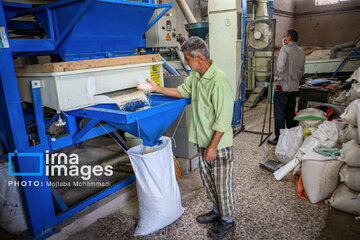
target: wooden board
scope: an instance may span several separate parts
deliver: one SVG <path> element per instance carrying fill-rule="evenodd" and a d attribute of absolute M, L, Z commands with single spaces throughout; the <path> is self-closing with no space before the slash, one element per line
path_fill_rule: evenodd
<path fill-rule="evenodd" d="M 114 66 L 139 64 L 143 63 L 160 62 L 161 58 L 159 54 L 151 54 L 147 55 L 131 56 L 124 57 L 108 58 L 87 60 L 66 62 L 50 63 L 34 65 L 28 65 L 24 67 L 20 68 L 16 68 L 16 74 L 37 73 L 42 73 L 63 72 L 74 71 L 78 70 L 98 68 Z"/>

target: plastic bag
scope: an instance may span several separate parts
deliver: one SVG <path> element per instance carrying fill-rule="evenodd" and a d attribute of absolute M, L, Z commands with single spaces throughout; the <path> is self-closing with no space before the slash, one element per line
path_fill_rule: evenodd
<path fill-rule="evenodd" d="M 19 191 L 19 187 L 12 186 L 8 186 L 8 181 L 14 181 L 18 180 L 13 176 L 9 176 L 8 171 L 8 163 L 0 163 L 0 174 L 1 178 L 0 183 L 0 205 L 1 203 L 0 212 L 0 225 L 3 229 L 12 234 L 17 235 L 27 230 L 27 225 L 26 221 Z"/>
<path fill-rule="evenodd" d="M 334 104 L 344 105 L 346 104 L 348 100 L 347 97 L 347 93 L 348 95 L 347 91 L 343 91 L 339 93 L 336 93 L 332 96 L 329 98 L 329 103 Z"/>
<path fill-rule="evenodd" d="M 316 120 L 310 119 L 306 119 L 304 120 L 300 120 L 299 122 L 299 126 L 301 126 L 303 128 L 315 128 L 317 127 L 325 121 L 323 120 Z"/>
<path fill-rule="evenodd" d="M 280 135 L 278 143 L 276 147 L 275 153 L 279 161 L 283 162 L 287 162 L 293 159 L 295 155 L 300 147 L 302 143 L 303 135 L 302 128 L 303 127 L 300 126 L 289 129 L 280 129 Z"/>
<path fill-rule="evenodd" d="M 295 168 L 296 168 L 300 165 L 302 156 L 306 153 L 312 152 L 314 147 L 315 148 L 316 148 L 320 146 L 320 141 L 312 136 L 310 136 L 305 139 L 300 148 L 297 152 L 294 158 L 285 165 L 273 173 L 274 177 L 279 181 Z"/>
<path fill-rule="evenodd" d="M 315 120 L 326 120 L 326 113 L 318 109 L 312 108 L 305 108 L 307 109 L 300 110 L 296 115 L 294 119 L 295 120 L 299 121 L 302 120 L 306 120 L 310 119 Z"/>
<path fill-rule="evenodd" d="M 315 130 L 312 130 L 312 136 L 320 140 L 321 147 L 327 148 L 331 148 L 335 146 L 338 140 L 338 131 L 335 123 L 334 122 L 326 121 L 325 122 L 318 126 L 319 127 Z"/>
<path fill-rule="evenodd" d="M 136 184 L 139 203 L 139 208 L 140 218 L 135 232 L 135 236 L 140 235 L 146 235 L 156 231 L 170 224 L 179 218 L 183 214 L 184 210 L 181 203 L 181 198 L 178 184 L 176 180 L 172 149 L 171 139 L 167 137 L 163 137 L 160 139 L 164 142 L 161 145 L 153 147 L 154 151 L 150 153 L 144 154 L 144 145 L 139 145 L 130 149 L 128 152 L 136 177 Z"/>

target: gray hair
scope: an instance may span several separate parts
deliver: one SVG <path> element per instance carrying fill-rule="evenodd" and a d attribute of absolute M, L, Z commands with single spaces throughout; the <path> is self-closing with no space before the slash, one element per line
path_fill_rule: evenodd
<path fill-rule="evenodd" d="M 186 41 L 185 41 L 181 47 L 181 51 L 183 52 L 185 51 L 193 58 L 200 56 L 203 56 L 206 60 L 210 60 L 210 54 L 209 49 L 205 41 L 199 37 L 195 36 L 192 37 L 191 37 Z"/>

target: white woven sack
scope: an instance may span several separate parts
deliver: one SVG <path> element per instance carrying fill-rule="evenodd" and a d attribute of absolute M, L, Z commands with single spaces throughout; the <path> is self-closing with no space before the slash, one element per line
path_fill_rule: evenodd
<path fill-rule="evenodd" d="M 360 143 L 359 136 L 359 132 L 358 128 L 356 128 L 350 125 L 348 125 L 344 130 L 340 130 L 339 132 L 339 136 L 338 141 L 340 143 L 345 143 L 349 141 L 354 139 L 357 143 Z"/>
<path fill-rule="evenodd" d="M 343 161 L 344 162 L 348 165 L 352 167 L 360 167 L 360 146 L 355 140 L 351 140 L 346 143 L 344 143 L 341 150 L 340 151 L 340 155 L 339 160 Z"/>
<path fill-rule="evenodd" d="M 346 108 L 344 112 L 340 117 L 344 119 L 351 125 L 357 127 L 358 123 L 357 122 L 357 104 L 359 104 L 360 103 L 360 99 L 358 99 L 353 101 L 352 101 L 347 108 Z"/>
<path fill-rule="evenodd" d="M 335 146 L 337 144 L 338 138 L 338 132 L 337 127 L 335 123 L 331 121 L 326 121 L 319 125 L 318 128 L 311 131 L 313 136 L 319 140 L 321 145 L 321 147 L 327 148 L 331 148 Z"/>
<path fill-rule="evenodd" d="M 339 180 L 339 170 L 343 163 L 343 162 L 327 157 L 321 155 L 314 152 L 305 154 L 302 158 L 302 163 L 301 174 L 304 187 L 305 191 L 307 194 L 311 203 L 316 203 L 323 200 L 331 194 L 336 188 L 338 184 Z"/>
<path fill-rule="evenodd" d="M 350 167 L 346 164 L 344 164 L 340 170 L 339 174 L 340 176 L 340 181 L 346 184 L 351 190 L 358 191 L 360 192 L 360 168 L 354 167 Z"/>
<path fill-rule="evenodd" d="M 135 232 L 135 236 L 140 235 L 146 235 L 156 231 L 170 224 L 179 218 L 183 214 L 184 210 L 181 203 L 181 198 L 178 184 L 176 180 L 172 149 L 171 139 L 167 137 L 163 137 L 160 139 L 164 142 L 161 145 L 153 147 L 154 151 L 151 153 L 144 153 L 144 146 L 142 145 L 135 146 L 128 151 L 131 163 L 133 167 L 136 178 L 136 185 L 139 203 L 139 208 L 140 218 Z"/>
<path fill-rule="evenodd" d="M 357 81 L 359 84 L 360 82 L 360 67 L 356 70 L 355 70 L 351 77 L 351 79 L 353 79 Z"/>
<path fill-rule="evenodd" d="M 339 210 L 356 215 L 360 215 L 360 193 L 351 190 L 344 184 L 340 184 L 337 188 L 328 202 L 329 202 L 331 206 Z"/>
<path fill-rule="evenodd" d="M 300 120 L 299 122 L 299 126 L 301 126 L 303 128 L 315 128 L 317 127 L 325 121 L 323 120 L 319 120 L 307 119 L 305 120 Z"/>
<path fill-rule="evenodd" d="M 321 110 L 314 108 L 307 108 L 302 110 L 301 110 L 296 114 L 295 119 L 299 119 L 299 118 L 319 120 L 320 119 L 325 120 L 326 118 L 326 113 Z"/>
<path fill-rule="evenodd" d="M 9 176 L 8 171 L 8 163 L 0 163 L 0 205 L 0 227 L 12 234 L 17 235 L 27 230 L 27 225 L 23 207 L 20 195 L 19 188 L 12 185 L 8 186 L 8 181 L 13 181 L 13 182 L 17 180 L 15 176 Z"/>
<path fill-rule="evenodd" d="M 280 136 L 275 150 L 275 154 L 280 162 L 287 162 L 293 159 L 294 157 L 301 145 L 303 140 L 303 135 L 302 128 L 303 127 L 300 126 L 289 129 L 280 129 Z"/>
<path fill-rule="evenodd" d="M 360 83 L 353 83 L 351 89 L 347 92 L 346 96 L 349 102 L 351 102 L 352 101 L 360 98 Z"/>

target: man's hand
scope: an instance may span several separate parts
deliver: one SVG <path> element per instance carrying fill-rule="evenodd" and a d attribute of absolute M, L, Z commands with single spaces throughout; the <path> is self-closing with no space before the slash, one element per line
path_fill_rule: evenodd
<path fill-rule="evenodd" d="M 275 91 L 280 92 L 278 93 L 283 93 L 283 90 L 281 86 L 279 85 L 275 85 Z"/>
<path fill-rule="evenodd" d="M 148 91 L 153 92 L 159 93 L 158 92 L 160 91 L 160 87 L 156 85 L 157 84 L 152 81 L 148 79 L 145 80 L 149 83 L 147 84 L 150 84 L 152 88 Z M 135 87 L 139 90 L 143 90 L 141 84 L 139 84 Z"/>
<path fill-rule="evenodd" d="M 217 149 L 210 146 L 206 148 L 204 152 L 204 157 L 206 161 L 212 161 L 216 159 Z"/>

